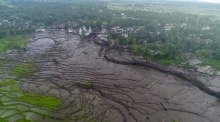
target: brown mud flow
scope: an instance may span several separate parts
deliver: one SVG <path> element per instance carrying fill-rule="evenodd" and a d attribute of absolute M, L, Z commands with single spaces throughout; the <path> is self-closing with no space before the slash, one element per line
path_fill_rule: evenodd
<path fill-rule="evenodd" d="M 34 92 L 59 97 L 62 101 L 62 105 L 56 111 L 52 113 L 50 118 L 37 118 L 37 121 L 46 122 L 65 121 L 76 122 L 74 121 L 85 122 L 169 122 L 173 121 L 190 122 L 216 122 L 220 121 L 220 104 L 218 99 L 205 93 L 190 83 L 171 75 L 167 74 L 148 68 L 117 64 L 106 60 L 100 52 L 101 47 L 98 46 L 91 41 L 86 40 L 82 40 L 76 35 L 67 34 L 63 31 L 37 33 L 29 38 L 30 43 L 27 47 L 27 51 L 19 57 L 24 58 L 30 58 L 33 60 L 39 71 L 30 78 L 20 84 L 20 88 L 25 91 Z"/>

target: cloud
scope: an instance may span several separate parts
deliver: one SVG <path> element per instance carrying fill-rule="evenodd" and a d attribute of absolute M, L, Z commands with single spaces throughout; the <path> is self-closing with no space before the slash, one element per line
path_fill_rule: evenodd
<path fill-rule="evenodd" d="M 205 2 L 218 3 L 220 3 L 220 0 L 202 0 Z"/>

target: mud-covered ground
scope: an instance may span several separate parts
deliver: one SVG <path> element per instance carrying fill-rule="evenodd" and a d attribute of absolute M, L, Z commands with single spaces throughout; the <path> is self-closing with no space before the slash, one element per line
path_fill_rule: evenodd
<path fill-rule="evenodd" d="M 26 79 L 25 82 L 20 83 L 20 88 L 25 91 L 34 92 L 43 94 L 56 96 L 62 100 L 62 106 L 52 113 L 50 119 L 38 117 L 35 121 L 46 122 L 65 121 L 56 119 L 58 116 L 70 122 L 80 121 L 85 122 L 169 122 L 174 121 L 187 122 L 220 122 L 220 103 L 218 99 L 207 94 L 185 81 L 174 76 L 170 75 L 148 68 L 116 64 L 106 60 L 100 52 L 101 47 L 98 46 L 91 41 L 85 40 L 81 40 L 77 35 L 68 34 L 63 31 L 52 32 L 36 33 L 29 37 L 29 43 L 24 53 L 15 55 L 21 58 L 31 59 L 36 64 L 38 71 L 31 79 Z"/>

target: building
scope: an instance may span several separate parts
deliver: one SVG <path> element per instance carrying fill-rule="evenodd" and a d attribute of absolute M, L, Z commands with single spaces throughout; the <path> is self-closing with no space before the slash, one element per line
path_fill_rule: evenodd
<path fill-rule="evenodd" d="M 210 30 L 211 28 L 207 26 L 206 27 L 202 27 L 203 32 L 205 30 Z"/>
<path fill-rule="evenodd" d="M 128 34 L 126 33 L 121 35 L 126 38 L 128 37 Z"/>
<path fill-rule="evenodd" d="M 41 29 L 36 29 L 35 32 L 45 32 L 47 30 L 43 28 Z"/>
<path fill-rule="evenodd" d="M 89 27 L 88 31 L 84 25 L 82 29 L 81 27 L 79 30 L 79 35 L 84 36 L 89 36 L 92 32 L 92 31 L 91 27 Z"/>
<path fill-rule="evenodd" d="M 73 29 L 68 29 L 67 32 L 69 33 L 73 33 Z"/>
<path fill-rule="evenodd" d="M 205 42 L 207 44 L 211 43 L 212 42 L 214 41 L 210 39 L 206 39 Z"/>
<path fill-rule="evenodd" d="M 180 27 L 184 28 L 188 25 L 186 23 L 182 23 L 180 26 Z"/>
<path fill-rule="evenodd" d="M 165 30 L 168 31 L 169 31 L 174 28 L 173 24 L 166 24 L 164 27 Z"/>

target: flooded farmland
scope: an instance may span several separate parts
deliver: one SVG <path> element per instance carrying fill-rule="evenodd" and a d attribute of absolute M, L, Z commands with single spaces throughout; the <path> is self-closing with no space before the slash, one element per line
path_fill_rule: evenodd
<path fill-rule="evenodd" d="M 13 59 L 19 59 L 20 62 L 32 62 L 37 70 L 30 77 L 24 78 L 18 84 L 20 89 L 25 92 L 38 93 L 40 94 L 53 96 L 61 100 L 61 105 L 53 111 L 47 112 L 48 116 L 43 116 L 35 112 L 28 111 L 31 114 L 25 114 L 23 115 L 34 121 L 49 122 L 62 121 L 75 122 L 75 121 L 84 122 L 167 122 L 177 121 L 184 122 L 215 122 L 220 121 L 220 104 L 218 99 L 205 93 L 190 83 L 172 75 L 166 74 L 150 68 L 116 64 L 107 60 L 101 55 L 99 53 L 101 47 L 85 39 L 83 40 L 77 35 L 68 34 L 64 31 L 56 31 L 52 32 L 46 32 L 36 33 L 28 37 L 28 43 L 22 52 L 12 52 L 4 55 L 5 57 L 10 58 L 11 62 L 6 66 L 10 67 L 13 63 L 17 63 Z M 7 78 L 12 76 L 3 75 L 4 71 L 1 75 Z M 36 110 L 40 113 L 44 113 L 43 110 Z M 14 118 L 15 115 L 11 115 L 10 117 Z M 24 106 L 21 105 L 22 111 Z M 2 115 L 5 114 L 1 110 Z"/>

